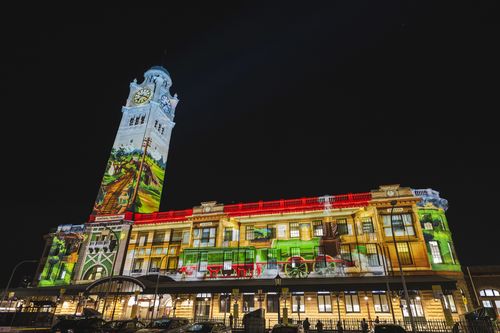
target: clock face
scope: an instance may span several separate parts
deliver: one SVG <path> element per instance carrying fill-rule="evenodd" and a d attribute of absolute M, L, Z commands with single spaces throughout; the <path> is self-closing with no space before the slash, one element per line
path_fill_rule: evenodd
<path fill-rule="evenodd" d="M 162 95 L 160 98 L 160 107 L 166 112 L 170 111 L 171 105 L 170 100 L 167 95 Z"/>
<path fill-rule="evenodd" d="M 152 92 L 150 89 L 146 88 L 141 88 L 134 94 L 133 98 L 133 102 L 136 104 L 142 104 L 146 102 L 151 98 Z"/>
<path fill-rule="evenodd" d="M 395 191 L 393 190 L 389 190 L 386 192 L 387 196 L 391 197 L 395 195 Z"/>

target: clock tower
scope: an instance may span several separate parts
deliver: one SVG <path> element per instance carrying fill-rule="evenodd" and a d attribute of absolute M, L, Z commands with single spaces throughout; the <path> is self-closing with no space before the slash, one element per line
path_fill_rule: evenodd
<path fill-rule="evenodd" d="M 122 117 L 119 127 L 100 187 L 93 211 L 93 215 L 122 214 L 126 211 L 149 213 L 158 211 L 165 177 L 166 164 L 172 130 L 175 125 L 174 121 L 175 109 L 178 102 L 177 94 L 171 95 L 170 90 L 172 83 L 170 75 L 166 69 L 160 66 L 154 66 L 145 72 L 143 82 L 139 83 L 135 80 L 130 83 L 130 91 L 126 103 L 122 108 Z"/>

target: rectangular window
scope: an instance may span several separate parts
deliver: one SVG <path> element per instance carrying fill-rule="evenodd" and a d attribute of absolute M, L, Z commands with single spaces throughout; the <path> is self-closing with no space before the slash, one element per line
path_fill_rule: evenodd
<path fill-rule="evenodd" d="M 374 233 L 374 229 L 373 222 L 371 217 L 366 217 L 361 219 L 363 220 L 361 221 L 362 225 L 362 230 L 364 234 L 370 233 Z"/>
<path fill-rule="evenodd" d="M 398 242 L 397 245 L 397 250 L 399 253 L 401 264 L 402 265 L 410 265 L 413 263 L 410 251 L 409 244 L 406 242 Z"/>
<path fill-rule="evenodd" d="M 267 268 L 270 269 L 274 269 L 278 268 L 277 264 L 280 250 L 275 248 L 275 249 L 270 248 L 270 249 L 267 250 Z"/>
<path fill-rule="evenodd" d="M 312 222 L 313 224 L 313 233 L 314 237 L 320 237 L 324 236 L 323 222 L 321 220 L 317 220 Z"/>
<path fill-rule="evenodd" d="M 346 235 L 350 234 L 348 226 L 347 221 L 346 219 L 340 219 L 336 220 L 338 230 L 338 234 L 341 235 Z"/>
<path fill-rule="evenodd" d="M 456 264 L 455 256 L 454 255 L 453 247 L 451 242 L 448 242 L 447 244 L 451 260 L 452 263 L 455 264 Z"/>
<path fill-rule="evenodd" d="M 372 295 L 373 295 L 374 308 L 376 313 L 386 313 L 390 312 L 388 300 L 386 293 L 382 291 L 373 291 Z"/>
<path fill-rule="evenodd" d="M 368 266 L 371 267 L 376 267 L 380 266 L 380 263 L 378 251 L 376 244 L 366 244 L 367 254 Z"/>
<path fill-rule="evenodd" d="M 359 298 L 358 297 L 357 292 L 353 291 L 349 292 L 345 291 L 347 292 L 344 292 L 345 302 L 346 312 L 349 313 L 353 313 L 360 312 Z"/>
<path fill-rule="evenodd" d="M 201 228 L 193 229 L 193 235 L 194 239 L 193 243 L 193 247 L 214 247 L 215 245 L 216 228 L 214 227 L 212 228 Z"/>
<path fill-rule="evenodd" d="M 391 215 L 383 215 L 383 220 L 385 235 L 392 237 L 392 228 L 394 229 L 395 236 L 414 236 L 415 234 L 413 223 L 412 214 L 393 214 L 392 219 L 392 224 L 393 226 L 391 229 Z"/>
<path fill-rule="evenodd" d="M 488 300 L 482 300 L 483 307 L 488 308 L 492 308 L 493 306 L 493 305 L 492 301 Z"/>
<path fill-rule="evenodd" d="M 346 261 L 351 262 L 352 262 L 352 258 L 351 254 L 350 245 L 348 244 L 344 244 L 346 245 L 341 245 L 340 250 L 341 254 L 341 258 Z"/>
<path fill-rule="evenodd" d="M 413 317 L 418 317 L 423 318 L 424 314 L 422 304 L 420 299 L 418 298 L 412 298 L 414 299 L 410 299 L 410 306 L 412 313 Z M 405 299 L 401 299 L 400 301 L 402 306 L 403 306 L 403 313 L 404 317 L 409 317 L 408 309 L 407 308 Z"/>
<path fill-rule="evenodd" d="M 225 228 L 224 231 L 224 239 L 222 239 L 226 242 L 232 241 L 233 233 L 233 229 L 231 228 Z"/>
<path fill-rule="evenodd" d="M 182 240 L 183 234 L 183 230 L 179 229 L 174 229 L 173 231 L 172 229 L 171 235 L 170 242 L 180 243 Z"/>
<path fill-rule="evenodd" d="M 246 226 L 246 240 L 254 240 L 255 236 L 254 231 L 254 227 L 252 226 Z"/>
<path fill-rule="evenodd" d="M 255 310 L 255 301 L 254 299 L 255 297 L 253 293 L 252 294 L 248 293 L 244 293 L 243 296 L 243 312 L 247 313 Z"/>
<path fill-rule="evenodd" d="M 153 245 L 162 244 L 165 240 L 165 232 L 163 231 L 156 231 L 155 233 L 154 231 L 153 241 Z"/>
<path fill-rule="evenodd" d="M 182 244 L 189 244 L 190 236 L 190 232 L 186 230 L 184 232 L 183 230 L 182 239 Z"/>
<path fill-rule="evenodd" d="M 267 295 L 267 299 L 266 303 L 267 307 L 267 312 L 270 313 L 278 313 L 279 305 L 279 297 L 277 294 L 269 293 Z"/>
<path fill-rule="evenodd" d="M 228 271 L 232 270 L 232 269 L 233 251 L 224 251 L 224 254 L 223 270 Z"/>
<path fill-rule="evenodd" d="M 439 245 L 437 241 L 429 241 L 429 245 L 433 260 L 433 263 L 436 264 L 440 264 L 443 262 L 440 250 Z"/>
<path fill-rule="evenodd" d="M 142 259 L 135 259 L 134 261 L 133 270 L 132 268 L 132 273 L 140 273 L 142 270 L 142 264 L 144 263 L 144 259 L 140 258 Z"/>
<path fill-rule="evenodd" d="M 151 258 L 150 266 L 149 268 L 149 272 L 159 272 L 160 268 L 159 266 L 161 258 Z"/>
<path fill-rule="evenodd" d="M 295 292 L 297 293 L 292 293 L 292 312 L 294 313 L 301 312 L 299 313 L 303 313 L 305 312 L 304 293 L 302 292 Z"/>
<path fill-rule="evenodd" d="M 229 313 L 230 311 L 231 299 L 230 294 L 226 294 L 222 293 L 219 297 L 219 312 L 224 313 Z"/>
<path fill-rule="evenodd" d="M 290 238 L 299 238 L 300 236 L 300 230 L 299 223 L 290 223 L 289 227 L 290 229 Z"/>
<path fill-rule="evenodd" d="M 331 301 L 331 297 L 329 292 L 318 292 L 317 296 L 318 304 L 318 312 L 323 313 L 331 313 L 332 311 Z"/>
<path fill-rule="evenodd" d="M 452 294 L 446 294 L 448 295 L 443 295 L 445 306 L 445 308 L 450 309 L 450 310 L 452 313 L 456 313 L 457 311 L 456 305 Z"/>
<path fill-rule="evenodd" d="M 147 242 L 148 237 L 148 233 L 144 233 L 140 232 L 138 237 L 139 241 L 138 247 L 139 246 L 144 246 Z"/>

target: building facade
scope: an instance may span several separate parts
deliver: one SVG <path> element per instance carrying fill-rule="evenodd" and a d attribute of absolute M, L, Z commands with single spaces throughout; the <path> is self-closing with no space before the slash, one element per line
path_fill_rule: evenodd
<path fill-rule="evenodd" d="M 468 310 L 463 275 L 454 248 L 449 224 L 446 218 L 447 201 L 432 189 L 415 190 L 397 185 L 385 185 L 368 192 L 226 205 L 215 202 L 204 202 L 193 208 L 178 211 L 158 212 L 175 112 L 178 99 L 170 94 L 171 80 L 169 73 L 162 67 L 153 67 L 145 73 L 143 83 L 132 82 L 120 125 L 92 213 L 88 222 L 80 226 L 63 226 L 46 237 L 47 243 L 37 276 L 37 288 L 15 290 L 16 298 L 28 306 L 50 300 L 56 314 L 78 314 L 86 307 L 92 307 L 114 319 L 136 317 L 148 319 L 166 315 L 193 318 L 226 318 L 231 314 L 236 320 L 246 313 L 262 307 L 269 322 L 285 318 L 299 319 L 305 317 L 326 320 L 358 320 L 362 318 L 392 321 L 413 318 L 420 321 L 446 319 L 449 323 Z M 400 269 L 404 272 L 409 292 L 409 305 L 404 295 Z"/>

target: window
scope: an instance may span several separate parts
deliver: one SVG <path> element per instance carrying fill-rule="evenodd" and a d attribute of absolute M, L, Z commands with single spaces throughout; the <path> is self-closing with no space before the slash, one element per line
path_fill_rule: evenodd
<path fill-rule="evenodd" d="M 136 116 L 134 125 L 138 125 L 140 119 L 139 118 L 138 116 L 137 118 Z"/>
<path fill-rule="evenodd" d="M 437 241 L 429 241 L 429 245 L 433 260 L 434 265 L 435 264 L 439 264 L 443 263 L 442 257 L 441 254 L 439 247 L 439 245 Z"/>
<path fill-rule="evenodd" d="M 182 244 L 189 244 L 190 236 L 190 232 L 186 230 L 184 232 L 183 230 L 182 237 Z"/>
<path fill-rule="evenodd" d="M 142 267 L 144 259 L 140 258 L 141 259 L 136 259 L 134 260 L 132 273 L 137 273 L 142 271 Z"/>
<path fill-rule="evenodd" d="M 271 248 L 267 250 L 267 268 L 270 269 L 276 269 L 278 268 L 277 264 L 279 253 L 280 250 L 276 248 L 274 249 Z"/>
<path fill-rule="evenodd" d="M 134 122 L 134 117 L 131 117 L 129 121 L 129 126 L 132 126 Z"/>
<path fill-rule="evenodd" d="M 488 308 L 492 308 L 493 306 L 493 305 L 492 301 L 488 300 L 482 300 L 483 307 Z"/>
<path fill-rule="evenodd" d="M 318 292 L 317 296 L 318 304 L 318 312 L 323 313 L 328 312 L 332 312 L 331 299 L 330 293 L 328 292 Z"/>
<path fill-rule="evenodd" d="M 349 313 L 360 312 L 359 298 L 358 297 L 357 292 L 353 291 L 347 292 L 348 291 L 344 292 L 345 302 L 346 312 Z"/>
<path fill-rule="evenodd" d="M 193 229 L 193 235 L 194 239 L 193 243 L 193 247 L 214 247 L 215 245 L 216 227 L 211 227 L 213 228 L 201 228 Z"/>
<path fill-rule="evenodd" d="M 399 252 L 400 262 L 401 260 L 401 265 L 411 265 L 412 263 L 412 259 L 410 251 L 409 244 L 406 242 L 400 242 L 395 244 L 397 244 L 397 251 Z"/>
<path fill-rule="evenodd" d="M 448 295 L 443 295 L 444 302 L 445 304 L 445 308 L 450 310 L 452 313 L 456 313 L 457 311 L 456 305 L 455 304 L 454 299 L 452 294 L 446 294 Z"/>
<path fill-rule="evenodd" d="M 157 128 L 158 124 L 158 120 L 155 120 L 154 128 Z"/>
<path fill-rule="evenodd" d="M 500 292 L 498 290 L 490 289 L 482 289 L 484 290 L 480 290 L 480 296 L 500 296 Z"/>
<path fill-rule="evenodd" d="M 171 235 L 170 242 L 174 242 L 178 243 L 182 241 L 183 235 L 183 230 L 179 229 L 173 229 L 171 233 Z"/>
<path fill-rule="evenodd" d="M 148 237 L 148 233 L 139 233 L 138 237 L 139 241 L 139 246 L 144 246 L 147 242 Z"/>
<path fill-rule="evenodd" d="M 456 264 L 456 260 L 455 259 L 453 247 L 451 242 L 447 242 L 447 244 L 450 256 L 451 262 L 454 264 Z"/>
<path fill-rule="evenodd" d="M 372 295 L 373 295 L 374 308 L 376 313 L 386 313 L 390 312 L 388 300 L 386 293 L 383 291 L 373 291 Z"/>
<path fill-rule="evenodd" d="M 224 251 L 224 255 L 223 253 L 224 259 L 223 266 L 223 270 L 228 271 L 232 270 L 232 264 L 233 256 L 233 252 L 229 250 L 230 251 Z"/>
<path fill-rule="evenodd" d="M 64 278 L 66 274 L 66 267 L 64 263 L 62 263 L 59 270 L 59 274 L 58 279 L 64 279 Z"/>
<path fill-rule="evenodd" d="M 323 223 L 321 220 L 316 220 L 318 221 L 313 221 L 313 235 L 316 237 L 320 237 L 324 236 Z"/>
<path fill-rule="evenodd" d="M 344 244 L 346 245 L 341 245 L 340 249 L 341 257 L 344 260 L 350 262 L 352 262 L 352 258 L 351 254 L 350 245 L 348 244 Z"/>
<path fill-rule="evenodd" d="M 302 292 L 294 292 L 296 293 L 292 293 L 292 312 L 294 313 L 301 312 L 299 313 L 303 313 L 305 312 L 304 293 Z"/>
<path fill-rule="evenodd" d="M 222 293 L 219 298 L 219 312 L 224 313 L 224 312 L 226 313 L 230 312 L 231 299 L 230 294 L 226 294 Z"/>
<path fill-rule="evenodd" d="M 103 266 L 97 265 L 98 266 L 93 266 L 92 268 L 88 270 L 84 278 L 84 280 L 96 280 L 102 278 L 105 274 L 105 270 L 104 272 Z"/>
<path fill-rule="evenodd" d="M 157 258 L 151 258 L 150 266 L 149 271 L 150 272 L 159 272 L 160 268 L 160 262 L 161 258 L 155 257 Z"/>
<path fill-rule="evenodd" d="M 300 234 L 299 223 L 290 223 L 289 228 L 290 226 L 290 238 L 299 238 Z"/>
<path fill-rule="evenodd" d="M 224 231 L 224 236 L 223 241 L 227 242 L 232 241 L 233 231 L 233 229 L 231 228 L 225 228 Z"/>
<path fill-rule="evenodd" d="M 142 115 L 141 118 L 141 122 L 139 123 L 144 124 L 145 120 L 145 115 Z"/>
<path fill-rule="evenodd" d="M 336 220 L 339 235 L 345 235 L 350 234 L 348 226 L 347 221 L 346 219 L 340 219 Z"/>
<path fill-rule="evenodd" d="M 250 312 L 255 310 L 255 305 L 254 294 L 252 293 L 244 293 L 243 296 L 243 312 Z"/>
<path fill-rule="evenodd" d="M 277 313 L 279 308 L 279 297 L 277 294 L 273 293 L 268 293 L 267 296 L 267 302 L 266 300 L 267 308 L 267 312 L 270 313 Z"/>
<path fill-rule="evenodd" d="M 362 232 L 365 234 L 370 233 L 374 233 L 374 229 L 373 222 L 371 217 L 364 217 L 366 218 L 362 218 L 361 225 L 362 223 Z"/>
<path fill-rule="evenodd" d="M 246 240 L 254 240 L 255 236 L 254 231 L 254 227 L 252 226 L 246 226 L 246 230 L 245 228 L 246 234 Z"/>
<path fill-rule="evenodd" d="M 410 306 L 412 313 L 413 317 L 424 317 L 424 314 L 422 305 L 421 301 L 419 297 L 411 299 L 410 300 Z M 409 317 L 408 309 L 407 308 L 405 299 L 401 299 L 400 301 L 402 306 L 403 306 L 403 313 L 404 317 Z"/>
<path fill-rule="evenodd" d="M 376 244 L 366 244 L 367 254 L 368 266 L 371 267 L 375 267 L 380 266 L 380 262 L 379 258 L 378 251 Z"/>
<path fill-rule="evenodd" d="M 392 217 L 392 222 L 395 236 L 407 236 L 405 235 L 414 236 L 415 234 L 413 224 L 412 215 L 410 214 L 394 214 Z M 385 233 L 386 236 L 392 236 L 391 221 L 391 215 L 383 215 L 383 221 Z"/>
<path fill-rule="evenodd" d="M 165 240 L 165 232 L 163 231 L 156 231 L 155 233 L 154 231 L 153 244 L 153 245 L 158 244 L 160 244 L 164 242 Z"/>

